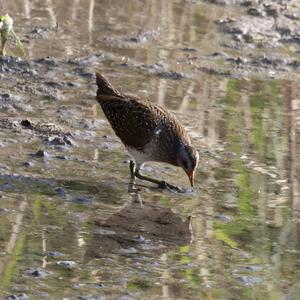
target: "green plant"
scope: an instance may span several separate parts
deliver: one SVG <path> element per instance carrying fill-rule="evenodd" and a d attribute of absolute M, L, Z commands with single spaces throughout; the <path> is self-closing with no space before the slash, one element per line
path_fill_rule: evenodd
<path fill-rule="evenodd" d="M 6 52 L 6 45 L 9 37 L 11 36 L 15 42 L 17 47 L 18 48 L 19 48 L 24 56 L 26 55 L 25 50 L 20 40 L 16 34 L 13 29 L 13 19 L 7 14 L 3 16 L 0 16 L 0 29 L 1 41 L 0 56 L 5 56 Z"/>

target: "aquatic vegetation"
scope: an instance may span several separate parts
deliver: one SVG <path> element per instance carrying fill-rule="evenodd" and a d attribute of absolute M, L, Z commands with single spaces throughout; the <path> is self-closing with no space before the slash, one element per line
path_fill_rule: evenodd
<path fill-rule="evenodd" d="M 3 16 L 0 16 L 0 26 L 1 42 L 0 55 L 5 57 L 6 53 L 6 47 L 9 37 L 12 37 L 17 47 L 17 48 L 21 50 L 23 56 L 27 55 L 26 54 L 25 50 L 22 43 L 17 35 L 13 29 L 13 19 L 7 14 Z"/>

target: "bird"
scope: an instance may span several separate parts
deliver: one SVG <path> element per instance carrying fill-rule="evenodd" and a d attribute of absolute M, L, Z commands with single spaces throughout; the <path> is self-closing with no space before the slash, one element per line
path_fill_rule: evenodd
<path fill-rule="evenodd" d="M 98 88 L 96 98 L 116 135 L 119 137 L 132 158 L 129 162 L 131 178 L 134 182 L 136 178 L 157 184 L 161 188 L 174 189 L 181 192 L 181 189 L 165 181 L 142 174 L 141 169 L 144 163 L 151 161 L 166 163 L 182 168 L 188 176 L 192 190 L 194 185 L 195 172 L 199 161 L 199 155 L 197 150 L 192 144 L 189 136 L 187 132 L 174 115 L 164 108 L 155 104 L 149 100 L 130 95 L 124 94 L 114 87 L 107 78 L 100 73 L 96 71 L 96 83 Z"/>

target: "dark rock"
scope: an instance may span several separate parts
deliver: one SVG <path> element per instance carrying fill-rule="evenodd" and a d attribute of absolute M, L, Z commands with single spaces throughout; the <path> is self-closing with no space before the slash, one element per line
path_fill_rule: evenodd
<path fill-rule="evenodd" d="M 44 150 L 40 150 L 42 149 L 38 150 L 34 155 L 35 156 L 41 158 L 46 156 L 46 152 L 45 154 Z"/>
<path fill-rule="evenodd" d="M 11 100 L 12 96 L 10 94 L 6 93 L 2 94 L 0 94 L 0 101 L 4 101 Z"/>
<path fill-rule="evenodd" d="M 3 299 L 8 300 L 26 300 L 30 299 L 29 296 L 24 293 L 17 295 L 13 294 L 8 296 L 5 298 Z"/>
<path fill-rule="evenodd" d="M 35 164 L 31 161 L 27 161 L 22 164 L 22 165 L 26 167 L 30 167 L 34 165 Z"/>
<path fill-rule="evenodd" d="M 195 48 L 185 47 L 181 49 L 182 51 L 189 52 L 197 52 L 197 49 Z"/>
<path fill-rule="evenodd" d="M 51 275 L 51 272 L 44 269 L 38 268 L 32 268 L 28 269 L 24 271 L 24 275 L 30 276 L 38 278 L 43 278 L 48 276 Z"/>
<path fill-rule="evenodd" d="M 58 155 L 54 157 L 61 160 L 67 160 L 67 157 L 64 155 Z"/>
<path fill-rule="evenodd" d="M 67 269 L 71 269 L 75 267 L 76 267 L 77 263 L 73 261 L 58 261 L 57 264 L 59 266 Z"/>
<path fill-rule="evenodd" d="M 25 119 L 26 120 L 22 120 L 20 123 L 21 126 L 26 129 L 32 129 L 32 127 L 33 129 L 32 124 L 29 120 Z"/>
<path fill-rule="evenodd" d="M 262 17 L 266 16 L 266 13 L 263 9 L 259 7 L 253 7 L 249 8 L 247 12 L 249 12 L 247 13 L 254 16 L 258 16 Z"/>
<path fill-rule="evenodd" d="M 209 56 L 214 58 L 217 57 L 225 58 L 229 56 L 225 53 L 223 52 L 214 52 L 209 55 Z"/>
<path fill-rule="evenodd" d="M 138 235 L 134 237 L 133 240 L 134 241 L 140 243 L 144 243 L 145 242 L 145 238 L 141 235 Z"/>
<path fill-rule="evenodd" d="M 264 269 L 263 268 L 262 266 L 252 265 L 248 265 L 250 266 L 246 266 L 245 269 L 246 270 L 256 272 L 260 272 Z"/>
<path fill-rule="evenodd" d="M 66 136 L 51 136 L 53 137 L 48 137 L 47 139 L 50 145 L 63 146 L 72 146 L 73 144 L 73 142 L 71 138 Z"/>

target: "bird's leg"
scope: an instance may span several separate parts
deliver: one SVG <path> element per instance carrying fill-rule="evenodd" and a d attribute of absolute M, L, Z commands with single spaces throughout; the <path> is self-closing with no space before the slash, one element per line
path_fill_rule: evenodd
<path fill-rule="evenodd" d="M 153 183 L 158 184 L 159 187 L 164 189 L 165 188 L 178 191 L 178 192 L 182 192 L 183 191 L 179 188 L 164 181 L 159 180 L 155 178 L 141 174 L 140 170 L 140 166 L 138 164 L 135 170 L 134 175 L 138 178 L 142 180 L 145 180 Z"/>
<path fill-rule="evenodd" d="M 128 186 L 128 192 L 131 193 L 135 193 L 139 191 L 140 189 L 135 187 L 135 173 L 136 165 L 134 161 L 132 160 L 130 160 L 130 164 L 129 165 L 130 169 L 131 179 Z"/>
<path fill-rule="evenodd" d="M 135 178 L 135 164 L 133 160 L 130 160 L 130 166 L 129 164 L 130 169 L 131 179 L 134 180 Z"/>

